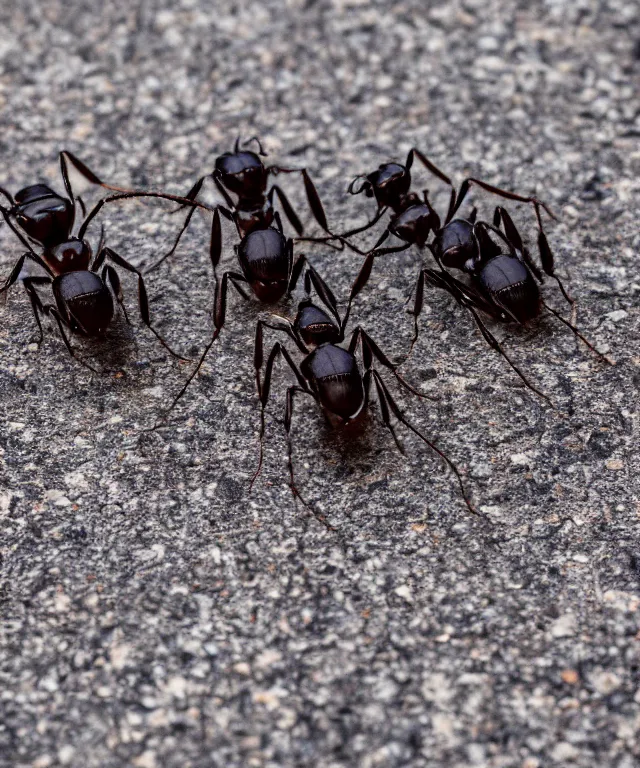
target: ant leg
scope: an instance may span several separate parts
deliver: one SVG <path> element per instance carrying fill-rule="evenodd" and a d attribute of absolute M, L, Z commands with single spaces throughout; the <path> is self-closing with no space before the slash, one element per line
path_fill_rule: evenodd
<path fill-rule="evenodd" d="M 391 422 L 389 409 L 385 398 L 379 396 L 378 399 L 383 422 L 391 433 L 398 450 L 404 457 L 405 450 Z M 370 396 L 370 387 L 372 379 L 373 369 L 370 368 L 365 371 L 363 378 L 363 382 L 365 393 L 365 402 L 364 407 L 368 407 Z"/>
<path fill-rule="evenodd" d="M 529 389 L 548 402 L 553 408 L 553 403 L 551 399 L 539 389 L 530 382 L 529 380 L 510 358 L 497 340 L 491 333 L 480 318 L 472 306 L 467 306 L 473 317 L 476 324 L 489 346 L 501 355 L 512 369 Z"/>
<path fill-rule="evenodd" d="M 507 240 L 520 252 L 527 266 L 531 271 L 539 282 L 543 284 L 543 277 L 541 271 L 531 258 L 528 250 L 525 246 L 519 233 L 509 213 L 503 207 L 499 206 L 495 208 L 494 219 L 494 227 L 499 228 L 502 223 Z"/>
<path fill-rule="evenodd" d="M 291 430 L 294 402 L 294 394 L 299 393 L 306 394 L 314 397 L 310 390 L 296 386 L 291 386 L 287 389 L 284 421 L 287 443 L 287 459 L 289 475 L 289 485 L 295 501 L 297 499 L 309 510 L 316 520 L 324 526 L 329 531 L 334 533 L 337 529 L 328 523 L 325 516 L 317 511 L 301 494 L 296 485 L 295 480 L 293 462 L 293 446 L 291 436 Z"/>
<path fill-rule="evenodd" d="M 17 281 L 22 270 L 26 259 L 30 254 L 24 254 L 19 257 L 14 266 L 11 272 L 0 289 L 0 293 L 2 293 L 10 288 Z"/>
<path fill-rule="evenodd" d="M 267 194 L 267 198 L 270 204 L 273 205 L 273 199 L 274 195 L 277 195 L 287 219 L 296 231 L 299 237 L 303 234 L 303 227 L 294 209 L 282 189 L 277 185 L 273 185 Z"/>
<path fill-rule="evenodd" d="M 296 287 L 300 279 L 303 269 L 306 263 L 308 269 L 311 268 L 307 258 L 304 254 L 300 254 L 291 268 L 287 290 L 287 295 L 290 295 L 291 293 Z"/>
<path fill-rule="evenodd" d="M 44 313 L 53 316 L 57 323 L 61 337 L 70 355 L 76 360 L 93 372 L 99 375 L 101 372 L 95 368 L 83 358 L 78 355 L 73 349 L 68 338 L 64 328 L 66 323 L 55 306 L 51 305 L 45 305 L 43 308 Z"/>
<path fill-rule="evenodd" d="M 353 301 L 366 285 L 370 277 L 375 258 L 384 255 L 401 252 L 411 247 L 411 243 L 406 243 L 401 246 L 397 246 L 386 248 L 371 250 L 367 255 L 357 276 L 352 285 L 344 317 L 341 324 L 341 331 L 343 334 L 347 325 Z M 388 236 L 388 231 L 380 238 L 379 243 L 384 241 Z"/>
<path fill-rule="evenodd" d="M 123 313 L 126 323 L 130 326 L 132 326 L 130 319 L 123 300 L 123 296 L 120 279 L 115 269 L 109 265 L 104 265 L 102 272 L 102 276 L 103 282 L 110 284 L 117 301 Z"/>
<path fill-rule="evenodd" d="M 531 383 L 521 370 L 514 363 L 494 336 L 488 329 L 477 313 L 476 308 L 497 319 L 499 316 L 493 308 L 484 299 L 448 273 L 425 269 L 423 271 L 424 279 L 433 286 L 447 291 L 457 302 L 471 313 L 478 328 L 487 344 L 502 356 L 527 387 L 552 405 L 551 399 Z"/>
<path fill-rule="evenodd" d="M 544 231 L 540 214 L 536 206 L 536 214 L 539 229 L 538 234 L 538 247 L 540 258 L 544 272 L 551 277 L 555 279 L 565 300 L 573 307 L 575 300 L 569 295 L 564 287 L 562 282 L 555 272 L 554 265 L 554 257 L 548 242 L 546 235 Z"/>
<path fill-rule="evenodd" d="M 271 166 L 267 169 L 267 173 L 271 173 L 275 175 L 282 173 L 288 174 L 293 173 L 300 173 L 302 176 L 309 205 L 313 215 L 317 222 L 325 232 L 331 235 L 323 206 L 320 197 L 314 184 L 310 177 L 306 168 L 294 169 L 290 169 L 277 166 Z"/>
<path fill-rule="evenodd" d="M 216 280 L 213 317 L 214 321 L 214 332 L 211 339 L 205 348 L 196 366 L 180 391 L 173 400 L 171 404 L 164 414 L 165 419 L 187 390 L 189 386 L 198 373 L 204 362 L 209 352 L 219 335 L 224 325 L 226 317 L 226 302 L 229 281 L 243 298 L 248 299 L 247 295 L 237 284 L 237 282 L 246 282 L 245 277 L 237 273 L 226 272 L 221 279 Z"/>
<path fill-rule="evenodd" d="M 373 369 L 372 373 L 378 396 L 381 403 L 384 400 L 393 413 L 396 419 L 402 423 L 424 441 L 434 452 L 438 454 L 451 469 L 456 476 L 464 502 L 471 513 L 486 520 L 487 518 L 476 510 L 469 499 L 465 489 L 461 474 L 452 460 L 421 432 L 410 423 L 393 399 L 378 372 Z M 384 418 L 389 419 L 389 413 L 388 409 L 380 408 Z M 385 426 L 389 426 L 389 423 L 385 422 Z"/>
<path fill-rule="evenodd" d="M 8 226 L 28 251 L 30 259 L 31 258 L 50 274 L 52 274 L 50 269 L 44 260 L 36 253 L 31 244 L 21 233 L 16 227 L 11 220 L 10 211 L 1 206 L 0 207 L 0 213 Z"/>
<path fill-rule="evenodd" d="M 267 359 L 264 376 L 261 382 L 260 376 L 264 355 L 262 325 L 257 325 L 256 329 L 254 353 L 254 366 L 258 395 L 261 407 L 259 438 L 260 449 L 258 466 L 250 483 L 250 490 L 261 471 L 263 462 L 265 425 L 265 414 L 270 392 L 273 369 L 277 357 L 281 354 L 295 375 L 301 388 L 311 394 L 304 377 L 284 346 L 280 342 L 276 342 L 272 348 Z"/>
<path fill-rule="evenodd" d="M 603 353 L 597 350 L 592 343 L 588 341 L 576 327 L 550 306 L 543 300 L 542 303 L 545 308 L 552 314 L 569 328 L 574 334 L 578 338 L 594 353 L 601 359 L 610 365 L 615 365 L 616 362 Z"/>
<path fill-rule="evenodd" d="M 410 392 L 423 399 L 438 400 L 438 398 L 421 393 L 412 387 L 397 371 L 397 367 L 393 364 L 369 335 L 359 325 L 354 331 L 354 335 L 359 332 L 363 347 L 363 356 L 365 355 L 364 348 L 368 348 L 368 353 L 366 356 L 370 361 L 373 357 L 381 364 L 390 370 L 402 386 Z M 371 367 L 365 361 L 365 368 Z"/>
<path fill-rule="evenodd" d="M 491 193 L 504 198 L 533 205 L 539 222 L 539 209 L 543 208 L 550 218 L 556 218 L 550 209 L 546 204 L 535 197 L 526 197 L 497 187 L 475 178 L 469 177 L 462 182 L 452 213 L 452 217 L 458 209 L 468 193 L 472 184 L 474 184 Z"/>
<path fill-rule="evenodd" d="M 218 191 L 221 195 L 225 201 L 226 206 L 231 210 L 235 209 L 234 203 L 226 189 L 224 187 L 220 180 L 218 171 L 215 171 L 211 174 Z"/>
<path fill-rule="evenodd" d="M 109 258 L 113 263 L 134 274 L 138 277 L 138 284 L 139 296 L 138 301 L 140 314 L 144 324 L 146 325 L 170 354 L 180 360 L 187 360 L 182 356 L 173 350 L 154 327 L 152 325 L 150 319 L 148 296 L 142 273 L 113 250 L 107 247 L 102 252 L 96 261 L 96 270 L 101 265 L 105 258 Z"/>
<path fill-rule="evenodd" d="M 109 196 L 99 201 L 85 219 L 78 233 L 78 239 L 83 239 L 89 225 L 105 204 L 120 200 L 139 198 L 153 198 L 164 199 L 184 205 L 188 205 L 200 208 L 207 211 L 214 211 L 211 207 L 195 200 L 190 200 L 173 194 L 157 192 L 133 191 Z"/>
<path fill-rule="evenodd" d="M 40 318 L 40 313 L 44 313 L 44 308 L 42 302 L 35 289 L 35 285 L 51 284 L 52 280 L 48 277 L 25 277 L 22 282 L 30 301 L 34 317 L 38 326 L 39 336 L 37 343 L 38 347 L 42 344 L 44 337 L 43 330 Z"/>
<path fill-rule="evenodd" d="M 195 207 L 191 207 L 177 236 L 170 250 L 163 255 L 155 264 L 145 270 L 146 274 L 156 269 L 168 258 L 174 254 L 178 246 L 183 235 L 187 229 L 195 212 L 196 208 Z M 187 199 L 194 199 L 197 195 L 205 178 L 201 179 L 187 195 Z M 179 207 L 176 212 L 181 209 Z M 193 192 L 193 198 L 191 196 Z"/>
<path fill-rule="evenodd" d="M 68 175 L 67 158 L 79 173 L 87 180 L 91 183 L 113 191 L 129 193 L 135 190 L 110 185 L 104 182 L 80 160 L 73 154 L 66 150 L 60 151 L 60 164 L 65 188 L 72 202 L 73 202 L 73 195 Z"/>
<path fill-rule="evenodd" d="M 453 188 L 453 185 L 451 179 L 425 156 L 421 151 L 416 148 L 412 148 L 408 153 L 405 165 L 408 171 L 412 166 L 414 156 L 418 158 L 423 165 L 434 175 L 449 186 Z"/>

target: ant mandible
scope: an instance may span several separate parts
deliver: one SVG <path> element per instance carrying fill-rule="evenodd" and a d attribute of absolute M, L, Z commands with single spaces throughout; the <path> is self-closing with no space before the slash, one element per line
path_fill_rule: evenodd
<path fill-rule="evenodd" d="M 224 216 L 235 223 L 240 238 L 258 229 L 266 229 L 272 226 L 275 214 L 274 197 L 278 198 L 284 213 L 298 235 L 302 235 L 303 228 L 299 218 L 284 192 L 276 183 L 267 188 L 269 176 L 297 173 L 301 174 L 311 212 L 322 229 L 332 235 L 329 230 L 324 208 L 315 186 L 306 168 L 287 168 L 274 165 L 266 167 L 260 157 L 267 157 L 259 138 L 253 137 L 242 144 L 244 148 L 253 142 L 257 144 L 258 153 L 242 148 L 237 137 L 233 152 L 226 152 L 217 158 L 212 173 L 197 180 L 185 197 L 190 200 L 196 200 L 206 179 L 210 175 L 227 206 L 218 206 Z M 152 271 L 174 253 L 193 216 L 195 209 L 191 208 L 171 249 L 146 271 Z M 237 201 L 233 201 L 231 194 L 236 195 Z"/>
<path fill-rule="evenodd" d="M 413 311 L 414 319 L 414 333 L 409 355 L 418 337 L 418 321 L 423 305 L 425 283 L 444 290 L 454 297 L 459 304 L 469 310 L 483 337 L 490 347 L 501 354 L 529 389 L 550 402 L 549 397 L 536 388 L 513 362 L 479 316 L 478 310 L 500 322 L 524 325 L 540 316 L 543 307 L 562 322 L 600 358 L 612 365 L 612 361 L 594 347 L 575 326 L 543 300 L 536 279 L 541 282 L 541 276 L 535 264 L 530 258 L 515 225 L 504 208 L 497 207 L 493 223 L 455 220 L 444 229 L 429 246 L 440 266 L 440 270 L 425 268 L 421 270 L 417 281 Z M 460 270 L 471 278 L 471 287 L 451 276 L 446 268 Z"/>
<path fill-rule="evenodd" d="M 428 397 L 414 390 L 403 378 L 388 358 L 364 329 L 358 325 L 353 331 L 346 349 L 339 345 L 344 342 L 347 313 L 341 321 L 335 297 L 316 271 L 311 269 L 304 275 L 307 294 L 312 283 L 326 309 L 317 305 L 309 297 L 300 303 L 293 323 L 280 318 L 271 321 L 259 320 L 256 327 L 254 354 L 254 365 L 258 396 L 261 404 L 260 441 L 260 455 L 258 467 L 251 481 L 252 486 L 262 469 L 265 428 L 265 410 L 269 399 L 273 369 L 276 360 L 281 355 L 297 379 L 297 384 L 287 388 L 284 421 L 287 443 L 289 483 L 293 496 L 298 499 L 328 528 L 333 529 L 302 496 L 296 485 L 293 464 L 293 450 L 291 432 L 295 394 L 310 396 L 320 406 L 330 423 L 336 426 L 345 426 L 361 416 L 369 404 L 371 384 L 375 386 L 384 425 L 390 431 L 399 450 L 404 453 L 391 421 L 391 415 L 415 434 L 446 462 L 455 475 L 465 503 L 471 513 L 483 517 L 474 508 L 465 489 L 461 474 L 450 458 L 408 420 L 397 404 L 375 366 L 376 362 L 391 371 L 402 386 L 420 397 Z M 265 327 L 288 334 L 305 357 L 298 366 L 283 343 L 276 342 L 270 351 L 264 364 L 263 331 Z M 364 375 L 360 370 L 356 356 L 357 346 L 361 346 Z M 264 365 L 264 377 L 260 376 Z"/>

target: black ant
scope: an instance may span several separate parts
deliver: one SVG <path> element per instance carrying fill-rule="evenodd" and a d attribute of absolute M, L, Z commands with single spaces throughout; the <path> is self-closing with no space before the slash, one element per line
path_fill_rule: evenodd
<path fill-rule="evenodd" d="M 216 158 L 214 170 L 210 175 L 228 207 L 218 206 L 222 214 L 229 220 L 235 223 L 238 233 L 241 238 L 258 229 L 267 229 L 273 225 L 275 216 L 274 197 L 278 198 L 284 213 L 298 235 L 302 235 L 303 228 L 299 218 L 284 192 L 278 185 L 273 184 L 267 189 L 269 176 L 296 173 L 301 174 L 311 212 L 320 226 L 331 235 L 322 203 L 306 168 L 286 168 L 279 166 L 265 166 L 261 158 L 267 156 L 259 139 L 254 137 L 241 144 L 245 147 L 253 142 L 257 143 L 258 153 L 240 148 L 240 138 L 236 140 L 233 152 L 227 152 Z M 195 209 L 191 208 L 171 249 L 147 271 L 155 269 L 167 258 L 174 253 L 193 216 Z M 208 175 L 197 180 L 185 197 L 190 200 L 196 200 Z M 235 203 L 230 194 L 237 196 Z"/>
<path fill-rule="evenodd" d="M 442 269 L 438 270 L 422 268 L 417 281 L 413 312 L 415 329 L 409 355 L 418 337 L 418 318 L 422 309 L 425 282 L 449 292 L 459 304 L 470 311 L 484 339 L 491 347 L 502 355 L 528 388 L 550 402 L 549 398 L 533 385 L 512 361 L 478 315 L 477 309 L 500 322 L 513 322 L 523 325 L 539 316 L 543 307 L 561 321 L 599 357 L 611 364 L 611 360 L 597 350 L 580 332 L 577 328 L 542 299 L 536 278 L 542 282 L 540 271 L 532 261 L 512 220 L 504 208 L 497 207 L 494 216 L 494 223 L 454 220 L 439 232 L 430 248 Z M 471 277 L 471 286 L 466 285 L 452 276 L 444 267 L 463 271 Z"/>
<path fill-rule="evenodd" d="M 258 320 L 255 334 L 254 365 L 258 395 L 261 404 L 260 445 L 259 464 L 251 482 L 252 486 L 262 469 L 265 426 L 265 411 L 269 398 L 273 368 L 278 356 L 282 356 L 296 377 L 298 383 L 287 388 L 284 421 L 287 440 L 288 464 L 291 491 L 324 525 L 331 528 L 302 496 L 296 486 L 293 465 L 291 431 L 295 394 L 304 394 L 314 399 L 333 426 L 345 426 L 357 420 L 364 412 L 369 402 L 372 381 L 375 386 L 384 425 L 389 429 L 399 450 L 405 453 L 391 422 L 391 415 L 413 432 L 446 462 L 455 474 L 464 500 L 471 513 L 481 516 L 473 507 L 465 490 L 460 472 L 452 461 L 406 418 L 393 398 L 374 364 L 378 363 L 392 372 L 402 386 L 420 397 L 428 397 L 414 390 L 400 375 L 393 364 L 369 335 L 359 325 L 352 331 L 347 350 L 338 344 L 344 343 L 347 314 L 341 322 L 335 297 L 316 271 L 310 268 L 305 275 L 305 287 L 308 293 L 312 283 L 327 311 L 308 298 L 300 303 L 293 323 L 277 317 L 269 321 Z M 267 357 L 263 379 L 261 375 L 264 362 L 263 331 L 265 327 L 288 334 L 305 357 L 298 366 L 285 346 L 279 342 L 275 343 Z M 361 346 L 364 375 L 360 370 L 356 356 L 357 344 Z"/>
<path fill-rule="evenodd" d="M 94 261 L 91 246 L 84 238 L 88 225 L 105 203 L 123 199 L 142 197 L 156 197 L 211 210 L 207 206 L 172 195 L 141 191 L 129 191 L 100 200 L 83 222 L 76 238 L 71 234 L 76 214 L 76 199 L 71 188 L 65 156 L 63 151 L 60 155 L 61 172 L 68 197 L 63 197 L 44 184 L 31 185 L 19 191 L 14 198 L 5 188 L 0 191 L 11 203 L 10 210 L 0 205 L 0 212 L 8 225 L 27 250 L 18 259 L 0 290 L 4 292 L 18 280 L 27 257 L 36 262 L 49 276 L 25 277 L 22 281 L 29 297 L 40 335 L 38 344 L 42 342 L 43 336 L 40 314 L 49 314 L 56 320 L 63 340 L 70 354 L 95 371 L 89 364 L 77 357 L 70 344 L 65 328 L 88 337 L 102 336 L 113 318 L 114 308 L 109 286 L 125 314 L 120 280 L 114 267 L 104 262 L 108 259 L 116 265 L 138 275 L 139 307 L 142 320 L 171 354 L 180 358 L 151 325 L 147 293 L 142 274 L 110 248 L 103 246 L 102 237 Z M 34 286 L 50 284 L 56 304 L 43 304 Z M 100 179 L 74 157 L 70 156 L 73 162 L 91 182 L 102 185 Z M 34 250 L 29 239 L 43 248 L 41 256 Z M 102 275 L 97 274 L 102 266 Z"/>
<path fill-rule="evenodd" d="M 222 236 L 219 217 L 216 210 L 213 217 L 209 250 L 215 278 L 215 289 L 213 307 L 214 331 L 195 368 L 166 412 L 170 412 L 184 394 L 200 369 L 223 327 L 226 319 L 228 289 L 229 283 L 244 300 L 251 300 L 243 285 L 247 286 L 259 302 L 266 304 L 274 304 L 293 291 L 299 280 L 307 258 L 302 254 L 294 261 L 293 240 L 283 234 L 280 218 L 276 212 L 273 226 L 248 232 L 234 248 L 242 272 L 226 270 L 220 278 L 217 271 L 222 253 Z"/>
<path fill-rule="evenodd" d="M 298 238 L 315 242 L 329 242 L 335 238 L 366 258 L 361 269 L 362 274 L 370 275 L 374 258 L 381 255 L 403 251 L 414 245 L 424 249 L 430 235 L 434 232 L 436 248 L 440 242 L 447 247 L 454 247 L 457 237 L 467 234 L 474 221 L 454 218 L 473 185 L 506 199 L 531 204 L 534 208 L 538 226 L 538 244 L 542 266 L 546 274 L 556 279 L 566 300 L 573 304 L 573 299 L 567 294 L 554 269 L 554 260 L 542 223 L 541 210 L 545 211 L 551 218 L 555 218 L 546 204 L 534 197 L 527 197 L 490 185 L 483 181 L 472 177 L 465 179 L 457 191 L 450 178 L 417 149 L 413 147 L 408 153 L 405 165 L 393 162 L 380 165 L 378 169 L 365 176 L 357 176 L 350 184 L 348 190 L 350 194 L 365 194 L 376 199 L 377 209 L 375 216 L 364 225 L 342 234 L 319 238 Z M 451 188 L 448 210 L 443 224 L 439 215 L 430 203 L 427 190 L 423 192 L 422 197 L 411 191 L 411 170 L 414 158 L 418 158 L 425 168 Z M 366 253 L 354 245 L 347 239 L 374 226 L 389 208 L 394 213 L 387 226 L 371 250 Z M 543 280 L 540 270 L 532 263 L 527 250 L 523 247 L 523 256 L 538 279 Z M 390 235 L 394 235 L 404 243 L 390 248 L 380 248 Z M 507 214 L 507 222 L 510 232 L 516 229 Z"/>

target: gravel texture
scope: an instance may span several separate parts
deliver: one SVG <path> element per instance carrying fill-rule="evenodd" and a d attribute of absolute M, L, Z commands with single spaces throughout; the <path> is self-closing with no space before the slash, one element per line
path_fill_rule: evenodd
<path fill-rule="evenodd" d="M 163 429 L 148 431 L 192 368 L 171 358 L 137 318 L 135 278 L 122 277 L 134 328 L 119 319 L 103 344 L 73 343 L 116 374 L 94 375 L 70 358 L 50 322 L 39 351 L 28 299 L 17 285 L 0 308 L 0 765 L 15 768 L 59 766 L 161 768 L 404 766 L 508 768 L 632 768 L 640 764 L 640 500 L 638 451 L 640 178 L 640 16 L 633 0 L 537 0 L 204 2 L 193 0 L 104 3 L 18 0 L 0 5 L 0 183 L 13 191 L 42 179 L 61 189 L 56 153 L 67 147 L 113 183 L 184 192 L 239 135 L 262 137 L 273 162 L 310 168 L 336 231 L 367 219 L 372 201 L 344 194 L 349 179 L 417 146 L 459 182 L 468 174 L 547 200 L 559 218 L 547 228 L 561 275 L 578 301 L 578 326 L 618 364 L 605 366 L 552 318 L 522 330 L 491 325 L 512 356 L 554 400 L 555 410 L 527 391 L 448 295 L 428 291 L 420 341 L 402 371 L 437 403 L 405 395 L 386 377 L 408 416 L 456 460 L 484 520 L 469 516 L 450 473 L 411 432 L 400 428 L 407 456 L 396 451 L 376 404 L 359 434 L 332 433 L 312 403 L 302 401 L 293 423 L 298 486 L 336 532 L 294 503 L 287 484 L 283 393 L 292 376 L 279 366 L 268 411 L 265 468 L 252 490 L 259 419 L 252 374 L 252 335 L 260 307 L 231 296 L 227 325 L 201 374 Z M 199 213 L 174 260 L 147 278 L 153 319 L 172 344 L 195 357 L 211 333 L 212 285 L 207 218 Z M 352 314 L 395 360 L 406 352 L 413 328 L 405 304 L 425 255 L 414 249 L 378 263 Z M 164 251 L 178 223 L 164 204 L 138 202 L 110 208 L 102 218 L 110 245 L 140 267 Z M 309 246 L 309 257 L 343 300 L 360 266 L 358 256 Z M 5 226 L 0 227 L 2 275 L 6 275 L 22 251 Z M 280 181 L 314 233 L 299 178 Z M 416 165 L 415 182 L 445 206 L 446 191 Z M 509 206 L 532 244 L 536 222 L 526 206 Z M 552 306 L 569 311 L 551 280 L 543 290 Z M 232 227 L 225 228 L 225 265 L 234 265 Z M 475 194 L 481 216 L 491 217 L 495 199 Z M 89 205 L 101 193 L 73 177 Z"/>

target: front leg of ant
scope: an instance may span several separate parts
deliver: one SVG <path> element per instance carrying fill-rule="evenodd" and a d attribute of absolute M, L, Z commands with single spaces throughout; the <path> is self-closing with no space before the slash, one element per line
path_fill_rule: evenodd
<path fill-rule="evenodd" d="M 148 198 L 162 199 L 202 209 L 211 212 L 214 210 L 208 205 L 201 203 L 196 200 L 192 200 L 168 193 L 139 191 L 134 191 L 109 196 L 97 202 L 86 218 L 81 226 L 77 236 L 80 240 L 84 239 L 85 234 L 91 222 L 105 205 L 116 201 L 129 199 Z"/>
<path fill-rule="evenodd" d="M 138 300 L 140 314 L 143 322 L 151 331 L 170 354 L 180 360 L 188 360 L 172 349 L 155 328 L 151 324 L 149 308 L 148 296 L 143 276 L 141 272 L 110 248 L 107 247 L 102 250 L 102 259 L 107 258 L 120 267 L 136 275 L 138 279 L 138 289 L 139 293 Z M 96 260 L 96 264 L 101 263 L 100 258 Z"/>

